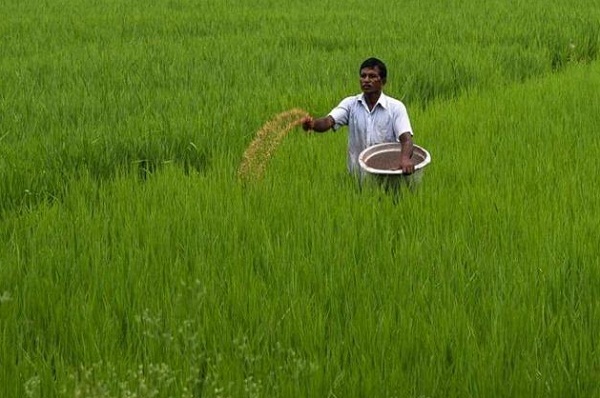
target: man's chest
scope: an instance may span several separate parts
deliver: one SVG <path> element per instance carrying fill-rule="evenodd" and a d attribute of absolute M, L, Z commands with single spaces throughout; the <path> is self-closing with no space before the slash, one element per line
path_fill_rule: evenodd
<path fill-rule="evenodd" d="M 382 107 L 378 107 L 369 112 L 362 104 L 359 104 L 350 115 L 349 128 L 352 134 L 358 135 L 367 140 L 369 144 L 389 141 L 394 139 L 393 117 L 388 110 Z"/>

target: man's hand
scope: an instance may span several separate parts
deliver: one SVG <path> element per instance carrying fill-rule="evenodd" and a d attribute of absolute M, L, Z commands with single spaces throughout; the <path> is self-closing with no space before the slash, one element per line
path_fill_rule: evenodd
<path fill-rule="evenodd" d="M 399 165 L 398 169 L 403 170 L 401 171 L 405 174 L 411 174 L 415 171 L 415 166 L 413 162 L 410 158 L 403 156 L 401 156 Z"/>
<path fill-rule="evenodd" d="M 314 120 L 312 116 L 306 116 L 301 120 L 302 128 L 306 131 L 310 131 L 314 129 Z"/>
<path fill-rule="evenodd" d="M 305 131 L 313 131 L 321 133 L 327 131 L 333 127 L 335 123 L 334 119 L 330 116 L 315 119 L 311 116 L 305 116 L 301 121 L 302 126 Z"/>

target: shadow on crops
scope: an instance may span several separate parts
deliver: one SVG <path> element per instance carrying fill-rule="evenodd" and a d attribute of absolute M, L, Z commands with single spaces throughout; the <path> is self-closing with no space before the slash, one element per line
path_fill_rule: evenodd
<path fill-rule="evenodd" d="M 402 91 L 405 93 L 402 98 L 406 103 L 417 105 L 424 109 L 434 100 L 451 100 L 476 87 L 485 87 L 494 81 L 505 83 L 519 83 L 550 73 L 559 73 L 571 65 L 592 63 L 598 59 L 600 44 L 600 26 L 593 24 L 583 24 L 569 37 L 558 31 L 540 32 L 534 40 L 530 36 L 512 41 L 495 42 L 493 46 L 485 47 L 480 51 L 471 47 L 458 47 L 447 49 L 448 54 L 431 53 L 431 64 L 411 68 L 411 72 L 407 73 Z"/>
<path fill-rule="evenodd" d="M 79 181 L 84 177 L 100 183 L 108 182 L 121 175 L 134 175 L 143 183 L 167 165 L 176 165 L 180 167 L 184 175 L 206 172 L 210 164 L 211 154 L 207 147 L 200 147 L 191 142 L 182 140 L 178 142 L 171 141 L 135 142 L 120 142 L 100 144 L 89 144 L 83 147 L 70 147 L 58 143 L 53 147 L 45 149 L 44 159 L 31 160 L 41 150 L 32 150 L 31 154 L 16 154 L 5 162 L 3 175 L 4 179 L 0 188 L 0 216 L 8 211 L 32 209 L 43 203 L 51 204 L 62 199 L 68 190 L 68 186 Z"/>
<path fill-rule="evenodd" d="M 567 43 L 556 43 L 551 50 L 551 65 L 553 71 L 559 71 L 572 64 L 586 64 L 596 60 L 598 57 L 598 47 L 599 49 L 598 38 L 600 34 L 598 32 L 596 38 L 589 37 L 579 41 L 570 41 Z"/>

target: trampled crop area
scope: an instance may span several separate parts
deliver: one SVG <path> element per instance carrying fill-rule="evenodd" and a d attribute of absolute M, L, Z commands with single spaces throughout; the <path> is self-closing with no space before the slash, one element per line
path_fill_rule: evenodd
<path fill-rule="evenodd" d="M 596 163 L 600 152 L 600 12 L 595 1 L 474 2 L 292 1 L 224 1 L 160 0 L 146 4 L 118 0 L 4 1 L 0 5 L 0 388 L 4 397 L 600 397 L 600 174 Z M 373 184 L 360 187 L 346 172 L 346 130 L 322 135 L 304 133 L 294 122 L 303 112 L 323 116 L 344 97 L 358 92 L 358 66 L 370 55 L 383 59 L 390 70 L 385 92 L 406 102 L 418 144 L 430 151 L 433 159 L 417 189 L 392 194 Z M 259 152 L 260 162 L 243 161 Z"/>

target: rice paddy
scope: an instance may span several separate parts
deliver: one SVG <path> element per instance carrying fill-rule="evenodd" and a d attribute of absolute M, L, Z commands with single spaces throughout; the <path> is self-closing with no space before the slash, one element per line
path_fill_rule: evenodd
<path fill-rule="evenodd" d="M 0 397 L 600 397 L 600 261 L 599 176 L 595 162 L 599 153 L 600 13 L 595 2 L 503 1 L 484 5 L 474 2 L 306 2 L 161 0 L 147 5 L 114 0 L 6 1 L 0 4 L 0 75 Z M 371 55 L 386 61 L 389 73 L 385 92 L 405 101 L 415 133 L 414 142 L 430 151 L 432 159 L 417 190 L 391 195 L 376 185 L 360 185 L 346 173 L 346 131 L 307 135 L 296 123 L 306 113 L 323 116 L 344 97 L 358 92 L 358 66 Z"/>

